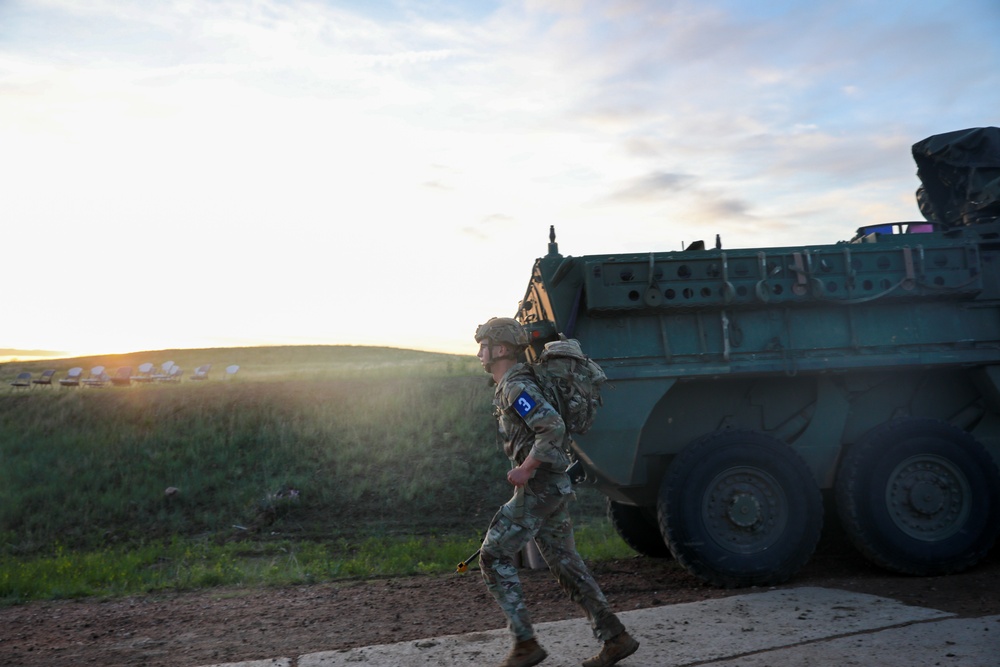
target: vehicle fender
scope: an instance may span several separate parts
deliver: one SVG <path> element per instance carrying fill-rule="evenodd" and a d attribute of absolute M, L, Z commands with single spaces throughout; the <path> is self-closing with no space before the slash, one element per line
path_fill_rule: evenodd
<path fill-rule="evenodd" d="M 639 455 L 642 429 L 655 405 L 676 383 L 676 378 L 669 377 L 624 379 L 616 382 L 614 373 L 612 369 L 608 373 L 609 379 L 602 389 L 603 405 L 598 411 L 592 427 L 585 435 L 575 436 L 578 454 L 589 470 L 597 473 L 599 486 L 630 486 L 645 482 L 645 466 Z"/>

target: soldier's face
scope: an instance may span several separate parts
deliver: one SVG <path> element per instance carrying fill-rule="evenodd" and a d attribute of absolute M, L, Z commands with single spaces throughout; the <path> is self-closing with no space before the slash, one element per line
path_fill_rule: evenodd
<path fill-rule="evenodd" d="M 486 371 L 489 372 L 492 361 L 489 342 L 488 340 L 483 340 L 480 344 L 479 350 L 477 356 Z"/>
<path fill-rule="evenodd" d="M 492 372 L 491 370 L 493 363 L 496 358 L 501 358 L 507 351 L 505 346 L 500 344 L 496 344 L 491 347 L 488 339 L 482 341 L 477 355 L 486 372 Z"/>

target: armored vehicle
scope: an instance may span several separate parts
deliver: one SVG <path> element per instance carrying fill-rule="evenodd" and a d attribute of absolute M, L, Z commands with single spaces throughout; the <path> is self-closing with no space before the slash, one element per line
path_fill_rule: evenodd
<path fill-rule="evenodd" d="M 679 251 L 573 257 L 560 254 L 551 228 L 547 255 L 537 260 L 516 317 L 530 330 L 532 359 L 561 334 L 576 339 L 609 376 L 592 430 L 576 438 L 575 453 L 591 481 L 607 496 L 610 516 L 623 540 L 643 554 L 672 557 L 704 581 L 723 587 L 776 584 L 789 579 L 814 553 L 826 514 L 836 514 L 851 542 L 873 563 L 896 572 L 918 575 L 950 574 L 972 566 L 990 550 L 1000 529 L 1000 168 L 1000 129 L 978 128 L 934 136 L 912 146 L 922 184 L 916 197 L 924 220 L 863 227 L 849 240 L 827 245 L 730 249 L 698 243 Z"/>

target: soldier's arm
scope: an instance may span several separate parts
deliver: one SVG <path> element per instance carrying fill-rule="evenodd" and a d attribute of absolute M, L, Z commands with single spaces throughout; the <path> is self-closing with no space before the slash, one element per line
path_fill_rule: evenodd
<path fill-rule="evenodd" d="M 507 475 L 508 482 L 517 487 L 524 486 L 534 473 L 535 470 L 540 466 L 542 462 L 534 457 L 529 453 L 524 462 L 509 471 Z"/>
<path fill-rule="evenodd" d="M 527 383 L 525 384 L 512 384 L 507 391 L 507 402 L 534 434 L 534 441 L 525 464 L 530 459 L 534 459 L 533 470 L 543 463 L 563 466 L 567 463 L 562 447 L 566 434 L 566 426 L 556 409 L 545 400 L 537 386 Z"/>

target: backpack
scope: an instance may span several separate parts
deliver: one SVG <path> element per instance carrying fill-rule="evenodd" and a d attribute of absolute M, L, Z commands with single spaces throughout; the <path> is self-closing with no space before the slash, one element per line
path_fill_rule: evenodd
<path fill-rule="evenodd" d="M 529 365 L 545 398 L 556 408 L 570 433 L 585 434 L 591 427 L 598 407 L 602 405 L 601 388 L 607 378 L 600 366 L 585 355 L 579 342 L 575 339 L 567 339 L 560 333 L 560 340 L 547 342 L 537 361 Z"/>

